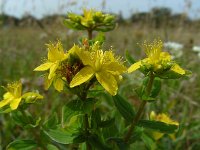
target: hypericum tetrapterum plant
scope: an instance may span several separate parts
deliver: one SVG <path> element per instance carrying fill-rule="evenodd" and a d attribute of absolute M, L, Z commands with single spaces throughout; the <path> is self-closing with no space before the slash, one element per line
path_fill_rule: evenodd
<path fill-rule="evenodd" d="M 65 50 L 60 41 L 54 42 L 47 44 L 47 58 L 42 60 L 42 64 L 35 68 L 34 71 L 40 71 L 44 72 L 44 86 L 47 91 L 53 83 L 54 88 L 61 93 L 71 93 L 73 97 L 63 97 L 66 103 L 61 109 L 61 113 L 54 112 L 50 117 L 42 116 L 36 119 L 28 113 L 27 109 L 29 104 L 35 102 L 44 97 L 37 93 L 29 92 L 22 95 L 22 85 L 21 81 L 10 84 L 5 88 L 6 92 L 3 96 L 3 100 L 0 101 L 0 113 L 12 112 L 12 117 L 21 128 L 29 130 L 31 135 L 29 138 L 15 140 L 8 145 L 7 149 L 41 149 L 73 149 L 92 150 L 97 149 L 101 150 L 122 149 L 130 149 L 132 144 L 136 141 L 143 141 L 149 149 L 156 149 L 156 141 L 162 138 L 164 134 L 168 134 L 172 139 L 175 139 L 175 133 L 179 127 L 179 123 L 169 118 L 166 114 L 162 113 L 156 114 L 153 110 L 150 114 L 150 118 L 145 119 L 144 115 L 147 102 L 156 102 L 161 88 L 161 83 L 160 79 L 176 79 L 188 75 L 188 72 L 182 68 L 173 60 L 168 52 L 163 51 L 163 44 L 161 40 L 155 40 L 151 43 L 145 41 L 141 46 L 147 57 L 133 64 L 127 69 L 122 57 L 116 55 L 113 48 L 104 51 L 103 44 L 104 41 L 99 41 L 94 38 L 94 31 L 106 32 L 115 29 L 115 16 L 97 11 L 93 9 L 84 9 L 82 15 L 78 15 L 73 13 L 68 13 L 67 17 L 64 22 L 67 27 L 77 30 L 83 30 L 87 31 L 87 38 L 83 38 L 79 44 L 74 44 L 69 50 Z M 139 108 L 132 109 L 135 107 L 129 103 L 124 97 L 120 95 L 119 87 L 125 73 L 131 73 L 139 69 L 144 74 L 144 78 L 141 87 L 137 88 L 136 92 L 141 100 Z M 102 95 L 107 99 L 112 98 L 113 101 L 108 104 L 102 100 Z M 118 113 L 113 109 L 112 104 L 116 106 Z M 107 104 L 111 111 L 106 110 Z M 52 101 L 47 102 L 52 104 Z"/>

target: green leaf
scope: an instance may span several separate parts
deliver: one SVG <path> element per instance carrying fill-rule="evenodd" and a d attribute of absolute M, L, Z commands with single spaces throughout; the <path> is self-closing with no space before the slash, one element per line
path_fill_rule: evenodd
<path fill-rule="evenodd" d="M 118 136 L 119 132 L 119 128 L 118 130 L 119 127 L 115 124 L 111 124 L 111 126 L 106 127 L 102 128 L 102 131 L 103 137 L 107 139 L 107 138 L 114 137 Z"/>
<path fill-rule="evenodd" d="M 73 139 L 73 143 L 82 143 L 86 141 L 86 136 L 83 132 L 83 135 L 82 133 L 80 134 Z"/>
<path fill-rule="evenodd" d="M 136 61 L 134 59 L 130 54 L 128 50 L 126 50 L 125 55 L 126 59 L 129 63 L 130 64 L 134 64 Z"/>
<path fill-rule="evenodd" d="M 82 106 L 81 109 L 83 112 L 84 113 L 88 113 L 89 115 L 94 108 L 95 103 L 96 105 L 97 100 L 93 98 L 89 98 L 85 101 L 84 101 Z"/>
<path fill-rule="evenodd" d="M 171 70 L 168 71 L 162 74 L 158 75 L 159 78 L 164 79 L 178 79 L 184 76 L 187 76 L 191 74 L 191 72 L 187 70 L 186 69 L 186 73 L 183 75 L 177 73 Z"/>
<path fill-rule="evenodd" d="M 102 45 L 105 41 L 105 34 L 103 32 L 99 32 L 95 38 L 94 37 L 94 41 L 97 41 L 101 43 Z"/>
<path fill-rule="evenodd" d="M 49 144 L 47 146 L 47 150 L 59 150 L 55 145 Z"/>
<path fill-rule="evenodd" d="M 99 137 L 95 134 L 94 135 L 90 135 L 88 138 L 88 139 L 87 143 L 88 141 L 95 149 L 100 150 L 111 150 L 111 148 L 110 148 L 101 141 Z"/>
<path fill-rule="evenodd" d="M 91 127 L 92 129 L 96 129 L 101 122 L 101 118 L 99 109 L 98 108 L 92 111 L 91 120 Z"/>
<path fill-rule="evenodd" d="M 139 126 L 150 129 L 155 130 L 159 132 L 166 133 L 173 133 L 177 130 L 179 126 L 170 124 L 165 124 L 167 123 L 157 121 L 145 120 L 140 120 L 137 125 L 138 126 Z"/>
<path fill-rule="evenodd" d="M 115 24 L 110 24 L 112 25 L 104 26 L 100 26 L 94 29 L 94 30 L 103 32 L 107 32 L 113 30 L 115 28 Z"/>
<path fill-rule="evenodd" d="M 152 102 L 156 100 L 156 98 L 158 95 L 161 89 L 161 82 L 159 78 L 155 78 L 153 82 L 152 89 L 150 95 L 148 95 L 147 91 L 146 93 L 146 89 L 149 79 L 149 77 L 146 77 L 143 81 L 143 83 L 141 87 L 137 89 L 136 90 L 137 95 L 141 98 L 139 99 L 143 99 L 141 100 Z"/>
<path fill-rule="evenodd" d="M 153 84 L 151 92 L 150 97 L 155 98 L 157 97 L 161 89 L 161 80 L 160 79 L 156 77 L 157 78 L 154 78 Z"/>
<path fill-rule="evenodd" d="M 112 142 L 113 143 L 114 142 L 117 146 L 119 150 L 129 150 L 129 145 L 127 143 L 126 144 L 122 138 L 114 137 L 110 137 L 112 138 L 107 139 L 107 143 L 108 141 L 109 143 Z"/>
<path fill-rule="evenodd" d="M 35 141 L 31 140 L 16 140 L 12 142 L 7 146 L 7 150 L 33 150 L 37 149 L 38 146 L 37 145 Z"/>
<path fill-rule="evenodd" d="M 59 127 L 56 129 L 43 130 L 46 135 L 48 136 L 54 141 L 58 143 L 64 144 L 68 144 L 73 143 L 73 140 L 75 136 L 73 136 L 74 132 L 69 130 L 69 129 L 67 130 Z"/>
<path fill-rule="evenodd" d="M 69 123 L 69 120 L 71 117 L 80 113 L 81 112 L 77 111 L 76 107 L 79 107 L 79 103 L 78 102 L 80 101 L 72 101 L 70 102 L 66 105 L 62 107 L 62 123 L 63 127 L 68 121 Z"/>
<path fill-rule="evenodd" d="M 67 27 L 71 29 L 78 30 L 85 30 L 85 27 L 80 24 L 81 23 L 74 22 L 68 19 L 65 19 L 63 22 L 63 24 Z"/>
<path fill-rule="evenodd" d="M 108 15 L 108 13 L 105 17 L 104 22 L 105 24 L 110 23 L 115 24 L 115 19 L 117 18 L 113 15 Z"/>
<path fill-rule="evenodd" d="M 12 111 L 12 109 L 7 105 L 1 108 L 0 109 L 0 114 L 8 113 Z"/>
<path fill-rule="evenodd" d="M 156 149 L 156 145 L 152 138 L 143 133 L 141 136 L 141 138 L 147 147 L 147 148 L 151 150 L 155 150 Z"/>
<path fill-rule="evenodd" d="M 142 95 L 142 98 L 141 99 L 145 101 L 152 102 L 156 100 L 155 98 L 148 96 L 146 94 Z"/>
<path fill-rule="evenodd" d="M 147 85 L 149 78 L 147 77 L 146 76 L 143 80 L 142 84 L 139 88 L 138 87 L 135 91 L 140 98 L 140 99 L 144 100 L 143 99 L 144 96 L 149 97 L 145 95 L 147 95 L 145 90 L 146 90 Z"/>
<path fill-rule="evenodd" d="M 53 114 L 53 115 L 49 117 L 49 119 L 45 122 L 44 126 L 45 124 L 46 128 L 52 128 L 50 129 L 56 128 L 56 127 L 58 124 L 58 117 L 56 112 L 54 113 Z"/>
<path fill-rule="evenodd" d="M 135 115 L 135 113 L 132 106 L 122 97 L 119 95 L 117 95 L 113 97 L 114 102 L 117 109 L 123 117 L 123 118 L 129 122 L 130 123 L 131 123 Z"/>
<path fill-rule="evenodd" d="M 35 119 L 35 123 L 29 124 L 26 125 L 25 128 L 37 128 L 35 127 L 39 126 L 41 119 L 41 117 L 39 117 L 36 121 Z"/>
<path fill-rule="evenodd" d="M 28 117 L 26 113 L 25 116 L 24 114 L 23 115 L 21 111 L 13 111 L 11 114 L 12 119 L 16 122 L 15 123 L 22 127 L 26 126 L 28 124 L 33 122 L 33 117 L 32 119 L 29 115 Z M 27 112 L 23 112 L 25 113 Z"/>
<path fill-rule="evenodd" d="M 64 126 L 58 125 L 56 128 L 52 129 L 47 128 L 43 128 L 43 132 L 48 136 L 54 141 L 58 143 L 64 144 L 68 144 L 73 143 L 73 139 L 77 137 L 80 133 L 79 134 L 80 130 L 80 129 L 82 125 L 83 119 L 82 121 L 83 116 L 81 115 L 78 115 L 71 117 L 68 123 Z"/>
<path fill-rule="evenodd" d="M 74 100 L 70 101 L 67 105 L 63 106 L 62 111 L 62 124 L 64 127 L 65 122 L 66 124 L 70 118 L 75 115 L 80 114 L 91 113 L 92 109 L 93 111 L 94 106 L 97 101 L 96 99 L 89 98 L 84 101 L 78 100 Z"/>
<path fill-rule="evenodd" d="M 136 126 L 129 141 L 129 143 L 133 143 L 138 140 L 140 140 L 140 138 L 144 131 L 144 128 Z"/>
<path fill-rule="evenodd" d="M 81 143 L 80 146 L 80 150 L 87 150 L 86 143 L 84 142 L 85 143 Z"/>
<path fill-rule="evenodd" d="M 113 118 L 103 121 L 101 121 L 98 125 L 99 127 L 104 128 L 104 127 L 108 127 L 115 123 L 115 118 Z"/>
<path fill-rule="evenodd" d="M 38 126 L 41 120 L 41 119 L 40 117 L 36 119 L 34 119 L 31 115 L 31 114 L 25 112 L 25 110 L 23 114 L 21 111 L 13 111 L 11 114 L 12 119 L 16 122 L 15 123 L 22 127 L 27 128 L 34 128 Z"/>

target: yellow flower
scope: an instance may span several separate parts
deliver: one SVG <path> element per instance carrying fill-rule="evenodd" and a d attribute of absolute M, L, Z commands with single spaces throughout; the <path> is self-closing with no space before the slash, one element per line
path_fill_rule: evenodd
<path fill-rule="evenodd" d="M 155 73 L 162 73 L 165 71 L 171 70 L 172 71 L 178 74 L 183 75 L 186 73 L 179 65 L 172 61 L 171 56 L 170 54 L 166 52 L 162 52 L 162 50 L 163 44 L 161 40 L 154 40 L 153 43 L 149 43 L 145 42 L 144 43 L 142 46 L 145 51 L 147 58 L 146 58 L 135 63 L 129 67 L 128 72 L 130 73 L 138 69 L 143 68 L 147 71 L 147 72 L 152 71 Z"/>
<path fill-rule="evenodd" d="M 29 92 L 22 95 L 22 85 L 21 81 L 17 81 L 19 82 L 15 82 L 11 84 L 8 84 L 5 88 L 7 92 L 3 95 L 3 99 L 4 100 L 0 101 L 0 108 L 1 108 L 9 104 L 10 105 L 10 109 L 13 110 L 17 109 L 22 99 L 26 99 L 25 100 L 26 103 L 30 103 L 34 102 L 35 99 L 41 99 L 44 97 L 40 95 L 40 94 L 32 92 Z"/>
<path fill-rule="evenodd" d="M 45 89 L 48 89 L 52 83 L 53 81 L 53 84 L 56 90 L 58 91 L 62 91 L 64 86 L 65 77 L 63 77 L 62 68 L 63 67 L 62 64 L 72 53 L 75 53 L 75 46 L 70 49 L 67 53 L 64 53 L 64 51 L 62 45 L 60 41 L 59 40 L 56 44 L 52 44 L 52 43 L 47 45 L 48 47 L 48 58 L 45 63 L 41 65 L 34 69 L 34 71 L 44 71 L 49 70 L 49 74 L 45 74 Z"/>
<path fill-rule="evenodd" d="M 91 51 L 84 50 L 80 48 L 80 49 L 76 52 L 79 57 L 84 65 L 84 67 L 75 75 L 70 84 L 71 89 L 72 88 L 90 80 L 93 76 L 95 76 L 99 83 L 112 95 L 116 95 L 118 89 L 118 85 L 117 83 L 120 78 L 121 78 L 121 74 L 126 71 L 126 67 L 120 62 L 119 58 L 116 58 L 111 50 L 103 52 L 98 45 L 98 43 L 96 43 L 91 47 Z"/>
<path fill-rule="evenodd" d="M 54 77 L 56 73 L 56 71 L 59 67 L 59 66 L 63 60 L 64 61 L 67 57 L 68 56 L 64 53 L 62 45 L 60 41 L 59 41 L 55 44 L 47 44 L 48 48 L 48 58 L 46 62 L 34 69 L 34 71 L 44 71 L 49 70 L 48 80 L 52 79 L 52 77 Z"/>
<path fill-rule="evenodd" d="M 162 122 L 167 124 L 179 126 L 179 123 L 175 121 L 174 121 L 167 116 L 167 115 L 163 113 L 159 114 L 156 115 L 154 111 L 153 110 L 150 114 L 150 120 L 153 120 Z M 152 134 L 154 139 L 157 140 L 158 140 L 165 134 L 163 133 L 157 132 L 153 132 Z M 169 135 L 172 139 L 176 139 L 175 138 L 174 134 L 169 134 Z"/>

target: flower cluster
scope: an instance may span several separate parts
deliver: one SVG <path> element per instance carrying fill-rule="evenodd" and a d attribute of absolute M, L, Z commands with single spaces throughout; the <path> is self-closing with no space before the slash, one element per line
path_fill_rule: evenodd
<path fill-rule="evenodd" d="M 70 50 L 65 53 L 62 45 L 60 41 L 56 42 L 58 43 L 53 43 L 47 44 L 48 54 L 47 60 L 41 65 L 34 69 L 34 71 L 44 71 L 49 70 L 49 72 L 44 75 L 45 79 L 45 89 L 48 89 L 52 83 L 57 91 L 62 91 L 64 87 L 64 84 L 67 79 L 68 81 L 70 77 L 72 72 L 72 67 L 74 67 L 73 65 L 69 64 L 71 60 L 71 55 L 75 54 L 76 46 L 72 47 Z M 77 69 L 77 67 L 76 66 L 74 70 L 73 68 L 73 73 L 75 69 L 76 71 Z M 80 64 L 79 65 L 80 67 Z"/>
<path fill-rule="evenodd" d="M 163 74 L 169 71 L 171 71 L 177 74 L 181 75 L 185 75 L 186 73 L 184 69 L 183 69 L 177 64 L 172 60 L 171 55 L 167 52 L 162 52 L 163 44 L 161 40 L 155 40 L 151 43 L 148 43 L 145 41 L 142 46 L 147 56 L 148 57 L 144 59 L 137 62 L 130 66 L 130 67 L 128 70 L 129 74 L 130 73 L 138 69 L 141 69 L 143 72 L 148 73 L 151 71 L 152 72 L 156 75 L 158 75 Z"/>
<path fill-rule="evenodd" d="M 122 73 L 126 72 L 126 68 L 122 63 L 120 59 L 120 58 L 115 57 L 114 53 L 111 50 L 105 51 L 102 50 L 99 45 L 97 41 L 93 46 L 92 46 L 90 51 L 86 50 L 82 50 L 80 47 L 76 52 L 82 62 L 84 66 L 75 76 L 72 80 L 70 84 L 71 88 L 86 82 L 91 79 L 95 76 L 99 83 L 112 95 L 116 95 L 118 88 L 118 84 L 117 84 L 119 79 L 122 78 L 121 75 Z"/>
<path fill-rule="evenodd" d="M 0 108 L 7 107 L 5 106 L 9 105 L 8 108 L 5 109 L 5 113 L 6 112 L 17 109 L 20 103 L 22 103 L 22 102 L 23 98 L 24 100 L 23 102 L 28 103 L 32 103 L 37 99 L 41 99 L 44 97 L 39 94 L 34 92 L 28 92 L 24 94 L 22 94 L 22 85 L 21 81 L 18 81 L 13 83 L 6 85 L 8 86 L 3 88 L 7 91 L 3 96 L 3 100 L 0 101 Z"/>
<path fill-rule="evenodd" d="M 175 121 L 170 118 L 166 114 L 162 113 L 160 114 L 156 114 L 153 110 L 150 114 L 150 120 L 153 120 L 162 122 L 170 125 L 174 125 L 179 126 L 179 123 Z M 157 140 L 158 140 L 163 137 L 164 133 L 162 133 L 154 131 L 152 134 L 154 139 Z M 169 135 L 172 139 L 176 138 L 174 136 L 174 134 L 169 134 Z"/>
<path fill-rule="evenodd" d="M 82 47 L 75 45 L 67 52 L 65 53 L 63 49 L 62 44 L 59 42 L 55 44 L 48 44 L 48 59 L 41 65 L 34 69 L 36 71 L 44 71 L 49 70 L 49 73 L 45 74 L 45 82 L 46 88 L 49 88 L 52 82 L 56 90 L 62 91 L 65 83 L 69 84 L 71 88 L 82 84 L 90 80 L 95 76 L 97 80 L 111 95 L 116 95 L 118 87 L 118 81 L 122 78 L 121 74 L 126 72 L 126 68 L 121 61 L 120 57 L 116 57 L 112 51 L 113 50 L 103 51 L 98 41 L 91 46 L 87 47 L 83 45 Z"/>
<path fill-rule="evenodd" d="M 83 15 L 79 15 L 72 13 L 68 13 L 67 17 L 68 17 L 64 22 L 67 27 L 78 30 L 93 30 L 105 32 L 112 30 L 115 26 L 115 18 L 113 15 L 107 14 L 103 14 L 102 12 L 98 11 L 96 11 L 93 9 L 88 10 L 84 9 L 83 11 Z"/>

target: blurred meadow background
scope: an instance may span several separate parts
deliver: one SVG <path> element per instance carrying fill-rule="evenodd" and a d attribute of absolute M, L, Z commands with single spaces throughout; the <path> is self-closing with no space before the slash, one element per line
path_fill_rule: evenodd
<path fill-rule="evenodd" d="M 9 82 L 21 79 L 23 83 L 24 90 L 38 90 L 45 98 L 41 104 L 30 108 L 30 112 L 38 116 L 46 117 L 53 112 L 60 112 L 59 108 L 73 97 L 67 93 L 61 94 L 57 92 L 52 88 L 46 92 L 43 87 L 43 80 L 38 72 L 33 72 L 33 69 L 41 63 L 41 60 L 45 58 L 47 52 L 45 44 L 51 41 L 61 40 L 66 50 L 70 49 L 74 43 L 78 43 L 79 37 L 86 37 L 87 33 L 80 31 L 74 31 L 67 28 L 63 25 L 63 21 L 66 16 L 67 12 L 74 12 L 80 13 L 81 8 L 93 8 L 117 15 L 117 27 L 112 31 L 105 34 L 106 41 L 104 45 L 107 49 L 111 46 L 119 54 L 125 57 L 126 50 L 137 60 L 144 57 L 144 51 L 141 50 L 140 44 L 145 40 L 152 40 L 159 37 L 164 43 L 164 50 L 172 54 L 175 60 L 184 68 L 193 72 L 190 77 L 177 80 L 166 80 L 162 82 L 162 89 L 157 103 L 149 104 L 147 110 L 155 110 L 158 112 L 166 112 L 175 120 L 180 121 L 180 127 L 175 140 L 171 140 L 169 137 L 165 137 L 157 142 L 161 149 L 172 150 L 170 149 L 184 150 L 200 150 L 200 47 L 200 1 L 196 0 L 179 0 L 175 1 L 171 0 L 166 1 L 162 0 L 143 0 L 139 1 L 123 0 L 101 0 L 97 1 L 77 0 L 45 0 L 41 1 L 37 0 L 0 0 L 0 85 L 5 85 Z M 13 124 L 13 121 L 9 119 L 9 114 L 0 114 L 0 149 L 4 149 L 7 144 L 15 139 L 22 137 L 26 137 L 27 133 L 22 132 L 21 128 Z M 141 73 L 137 72 L 131 75 L 126 75 L 119 92 L 128 98 L 133 105 L 138 105 L 135 89 L 140 83 Z M 104 101 L 105 112 L 114 111 L 113 103 L 108 95 L 101 98 L 106 100 Z M 141 150 L 147 148 L 140 143 L 137 143 Z M 4 91 L 1 87 L 0 92 L 1 98 Z"/>

